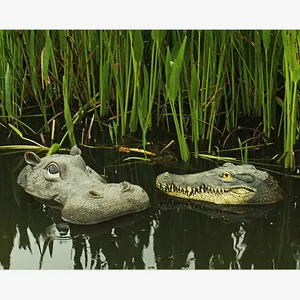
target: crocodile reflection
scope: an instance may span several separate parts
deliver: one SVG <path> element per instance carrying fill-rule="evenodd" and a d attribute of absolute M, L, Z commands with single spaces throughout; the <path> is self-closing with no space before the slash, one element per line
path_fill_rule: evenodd
<path fill-rule="evenodd" d="M 177 198 L 175 199 L 171 197 L 165 196 L 167 197 L 160 198 L 158 202 L 158 206 L 160 209 L 167 210 L 182 209 L 189 210 L 201 213 L 209 216 L 213 218 L 218 218 L 225 222 L 252 222 L 253 219 L 262 218 L 266 217 L 271 211 L 275 211 L 279 206 L 281 204 L 269 204 L 257 206 L 245 206 L 227 205 L 223 205 L 205 202 Z"/>
<path fill-rule="evenodd" d="M 266 210 L 264 214 L 252 212 L 232 214 L 227 215 L 223 212 L 216 213 L 208 211 L 203 211 L 198 205 L 195 207 L 186 207 L 183 203 L 187 203 L 186 198 L 183 202 L 181 206 L 174 206 L 178 200 L 169 200 L 172 201 L 168 206 L 168 198 L 158 200 L 158 206 L 161 213 L 159 219 L 160 225 L 156 232 L 155 240 L 160 242 L 155 243 L 155 252 L 158 258 L 158 269 L 228 269 L 233 268 L 246 269 L 250 269 L 252 265 L 256 268 L 272 268 L 272 258 L 276 257 L 276 247 L 277 235 L 273 233 L 278 232 L 279 219 L 278 210 Z"/>

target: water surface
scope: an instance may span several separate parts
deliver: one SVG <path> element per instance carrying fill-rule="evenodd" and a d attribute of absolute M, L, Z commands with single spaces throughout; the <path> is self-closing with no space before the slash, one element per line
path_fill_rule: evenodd
<path fill-rule="evenodd" d="M 161 207 L 157 204 L 164 196 L 155 188 L 155 179 L 158 174 L 165 171 L 183 173 L 191 170 L 179 165 L 173 167 L 161 164 L 150 164 L 142 163 L 122 165 L 124 155 L 112 150 L 96 149 L 98 150 L 83 149 L 83 157 L 88 165 L 107 177 L 108 182 L 119 182 L 125 180 L 142 186 L 148 192 L 151 202 L 151 208 L 144 212 L 124 217 L 94 226 L 76 226 L 68 227 L 60 218 L 59 214 L 27 195 L 16 183 L 16 177 L 24 165 L 22 153 L 0 155 L 0 268 L 7 269 L 168 269 L 300 269 L 300 237 L 299 180 L 274 174 L 283 189 L 284 201 L 268 212 L 262 212 L 244 219 L 221 217 L 199 210 L 189 210 L 181 206 Z M 192 171 L 201 171 L 216 167 L 214 163 L 205 161 L 194 167 Z"/>

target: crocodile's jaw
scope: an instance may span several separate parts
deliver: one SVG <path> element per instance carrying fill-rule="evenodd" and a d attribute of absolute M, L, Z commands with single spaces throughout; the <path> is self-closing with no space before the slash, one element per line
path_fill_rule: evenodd
<path fill-rule="evenodd" d="M 156 181 L 156 187 L 168 195 L 185 199 L 195 200 L 199 200 L 217 204 L 230 204 L 234 205 L 241 204 L 268 204 L 278 202 L 283 198 L 280 187 L 275 179 L 265 171 L 261 171 L 257 169 L 252 165 L 246 164 L 237 166 L 230 163 L 226 163 L 221 167 L 199 173 L 179 175 L 166 172 L 157 176 Z"/>
<path fill-rule="evenodd" d="M 204 201 L 217 204 L 244 204 L 250 201 L 256 194 L 258 190 L 251 188 L 245 186 L 236 188 L 219 188 L 202 184 L 197 187 L 188 186 L 182 187 L 175 186 L 174 184 L 161 183 L 156 180 L 156 187 L 166 194 L 170 196 L 176 197 L 193 200 L 197 200 Z"/>

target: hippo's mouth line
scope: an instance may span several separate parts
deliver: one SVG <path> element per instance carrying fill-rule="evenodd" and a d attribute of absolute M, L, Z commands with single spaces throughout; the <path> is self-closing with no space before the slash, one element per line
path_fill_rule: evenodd
<path fill-rule="evenodd" d="M 47 196 L 43 197 L 42 195 L 36 196 L 38 195 L 34 192 L 28 189 L 24 188 L 25 192 L 29 194 L 31 196 L 39 200 L 44 202 L 48 202 L 49 200 L 49 198 Z"/>
<path fill-rule="evenodd" d="M 50 206 L 51 207 L 56 207 L 61 209 L 60 207 L 63 205 L 61 201 L 57 198 L 54 199 L 54 197 L 49 200 L 49 198 L 47 197 L 37 196 L 36 194 L 26 190 L 24 191 L 26 192 L 35 199 L 42 204 L 46 204 Z M 54 196 L 56 197 L 59 196 L 58 194 Z"/>
<path fill-rule="evenodd" d="M 54 196 L 53 194 L 52 200 L 56 203 L 62 204 L 62 202 L 59 196 L 59 194 L 55 194 Z"/>
<path fill-rule="evenodd" d="M 63 220 L 68 223 L 78 225 L 93 225 L 109 221 L 110 220 L 113 218 L 112 216 L 105 218 L 100 219 L 102 220 L 96 220 L 93 222 L 81 222 L 77 220 L 72 220 L 68 218 L 67 217 L 62 215 L 61 217 L 62 219 Z M 125 212 L 120 214 L 120 213 L 114 216 L 115 217 L 119 217 L 124 216 L 130 213 L 131 214 L 142 212 L 144 210 L 150 207 L 150 203 L 144 206 L 146 207 L 142 207 L 135 210 L 133 210 L 129 212 Z"/>

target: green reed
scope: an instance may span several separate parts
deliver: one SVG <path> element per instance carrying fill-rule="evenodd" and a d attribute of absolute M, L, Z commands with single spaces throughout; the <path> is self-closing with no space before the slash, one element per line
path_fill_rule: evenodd
<path fill-rule="evenodd" d="M 141 132 L 141 139 L 145 150 L 149 131 L 160 131 L 164 128 L 176 133 L 182 160 L 187 161 L 192 154 L 200 158 L 200 152 L 211 152 L 214 138 L 229 134 L 241 125 L 241 117 L 257 117 L 261 120 L 264 134 L 269 138 L 274 136 L 274 132 L 284 140 L 283 155 L 285 168 L 294 164 L 293 151 L 299 132 L 297 102 L 299 91 L 299 31 L 261 30 L 151 30 L 27 30 L 21 31 L 7 30 L 0 32 L 0 96 L 1 124 L 6 127 L 9 122 L 25 134 L 36 132 L 25 123 L 24 117 L 40 114 L 43 119 L 43 132 L 50 132 L 50 122 L 57 121 L 55 125 L 65 130 L 63 139 L 55 142 L 50 152 L 55 152 L 67 136 L 72 145 L 78 140 L 74 129 L 84 117 L 92 126 L 99 125 L 102 131 L 107 127 L 113 144 L 119 143 L 120 138 L 132 133 Z M 204 139 L 208 141 L 208 149 L 202 147 Z M 238 145 L 242 145 L 242 140 L 235 140 Z"/>
<path fill-rule="evenodd" d="M 284 137 L 285 135 L 284 144 L 284 158 L 285 156 L 284 164 L 286 168 L 295 167 L 294 155 L 293 151 L 293 147 L 296 142 L 297 133 L 296 133 L 299 119 L 298 106 L 299 98 L 298 83 L 300 79 L 300 56 L 299 58 L 300 50 L 300 38 L 299 34 L 295 31 L 288 30 L 284 30 L 282 33 L 282 37 L 284 48 L 283 62 L 283 66 L 285 81 L 285 90 L 283 111 L 284 115 Z"/>

